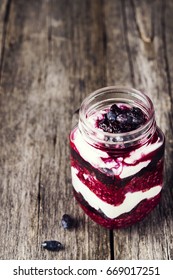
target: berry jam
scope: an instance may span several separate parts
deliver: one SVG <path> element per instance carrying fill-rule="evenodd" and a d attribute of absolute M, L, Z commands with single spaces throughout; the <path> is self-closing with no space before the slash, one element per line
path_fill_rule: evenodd
<path fill-rule="evenodd" d="M 163 184 L 164 136 L 160 129 L 156 126 L 153 107 L 151 100 L 145 95 L 133 89 L 118 89 L 113 87 L 98 90 L 85 99 L 81 106 L 78 125 L 72 130 L 70 136 L 72 181 L 74 192 L 74 196 L 82 208 L 89 217 L 99 224 L 110 229 L 125 227 L 129 226 L 143 219 L 159 202 Z"/>
<path fill-rule="evenodd" d="M 134 107 L 130 108 L 126 106 L 121 106 L 119 107 L 115 104 L 113 104 L 108 111 L 104 114 L 103 113 L 102 119 L 97 120 L 96 124 L 96 128 L 97 127 L 101 129 L 105 132 L 116 133 L 120 133 L 132 131 L 136 129 L 146 122 L 147 118 L 144 114 L 140 108 Z"/>

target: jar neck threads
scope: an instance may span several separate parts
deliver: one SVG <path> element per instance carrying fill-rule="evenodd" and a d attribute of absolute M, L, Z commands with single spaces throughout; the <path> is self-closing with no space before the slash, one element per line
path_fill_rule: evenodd
<path fill-rule="evenodd" d="M 97 147 L 102 146 L 106 148 L 113 149 L 120 149 L 133 146 L 139 144 L 143 144 L 147 142 L 154 134 L 156 129 L 156 125 L 153 106 L 152 102 L 147 95 L 143 94 L 143 93 L 132 88 L 121 88 L 113 86 L 111 87 L 106 87 L 98 90 L 94 92 L 84 99 L 81 105 L 79 113 L 79 128 L 80 132 L 85 140 L 90 144 Z M 119 103 L 133 107 L 137 107 L 141 109 L 146 116 L 147 119 L 146 122 L 136 129 L 128 132 L 118 133 L 113 133 L 105 132 L 101 129 L 97 129 L 94 125 L 89 122 L 89 117 L 90 117 L 97 112 L 104 110 L 114 104 L 118 104 Z"/>

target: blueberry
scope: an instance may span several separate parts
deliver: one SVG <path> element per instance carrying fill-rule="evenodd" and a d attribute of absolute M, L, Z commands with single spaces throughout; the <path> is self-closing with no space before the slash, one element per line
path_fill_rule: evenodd
<path fill-rule="evenodd" d="M 119 108 L 116 104 L 113 104 L 110 108 L 110 109 L 107 113 L 103 115 L 103 119 L 98 121 L 98 127 L 102 129 L 105 132 L 113 133 L 117 133 L 128 132 L 137 129 L 141 124 L 145 123 L 146 117 L 142 110 L 138 107 L 134 107 L 130 108 L 122 104 Z"/>
<path fill-rule="evenodd" d="M 101 170 L 109 176 L 114 176 L 114 173 L 111 169 L 107 168 L 102 168 Z"/>
<path fill-rule="evenodd" d="M 143 116 L 143 113 L 141 109 L 137 107 L 133 107 L 131 111 L 134 115 L 139 116 Z"/>
<path fill-rule="evenodd" d="M 121 127 L 121 132 L 123 133 L 124 132 L 128 132 L 132 130 L 133 129 L 131 125 L 126 123 L 125 124 L 121 124 L 120 129 Z"/>
<path fill-rule="evenodd" d="M 140 125 L 145 122 L 145 116 L 140 108 L 134 107 L 133 107 L 131 111 L 132 121 L 133 124 L 136 125 L 136 128 L 140 126 L 138 125 Z"/>
<path fill-rule="evenodd" d="M 120 125 L 117 123 L 112 127 L 113 133 L 120 133 L 121 131 Z"/>
<path fill-rule="evenodd" d="M 111 122 L 115 122 L 117 117 L 117 114 L 110 110 L 107 114 L 107 119 Z"/>
<path fill-rule="evenodd" d="M 107 115 L 106 114 L 104 115 L 102 120 L 98 120 L 98 124 L 97 124 L 99 128 L 106 132 L 107 132 L 107 128 L 109 127 L 109 122 L 107 118 Z"/>
<path fill-rule="evenodd" d="M 143 119 L 145 115 L 144 114 L 140 108 L 134 107 L 133 107 L 131 111 L 132 115 L 138 118 L 139 118 Z"/>
<path fill-rule="evenodd" d="M 112 133 L 114 132 L 114 128 L 110 126 L 108 128 L 107 126 L 107 131 L 105 132 Z"/>
<path fill-rule="evenodd" d="M 138 125 L 142 124 L 143 120 L 143 119 L 135 117 L 136 116 L 133 116 L 132 121 L 132 123 L 138 126 Z"/>
<path fill-rule="evenodd" d="M 131 124 L 132 122 L 132 115 L 131 117 L 128 113 L 124 113 L 122 114 L 121 114 L 117 116 L 117 120 L 118 122 L 124 124 L 122 123 L 126 123 Z"/>
<path fill-rule="evenodd" d="M 108 127 L 108 125 L 105 121 L 104 119 L 98 122 L 98 127 L 104 131 L 106 132 Z"/>
<path fill-rule="evenodd" d="M 70 215 L 66 214 L 65 214 L 62 216 L 61 223 L 64 229 L 72 229 L 70 228 L 74 227 L 74 220 Z"/>
<path fill-rule="evenodd" d="M 115 104 L 114 104 L 110 107 L 110 111 L 114 112 L 117 116 L 121 111 L 121 109 Z"/>
<path fill-rule="evenodd" d="M 46 249 L 50 251 L 58 251 L 63 249 L 64 247 L 59 241 L 53 240 L 49 240 L 51 241 L 45 241 L 40 245 L 45 249 Z"/>

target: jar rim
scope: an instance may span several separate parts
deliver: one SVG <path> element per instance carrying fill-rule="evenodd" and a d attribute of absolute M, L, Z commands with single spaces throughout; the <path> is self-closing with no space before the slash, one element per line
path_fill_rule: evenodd
<path fill-rule="evenodd" d="M 123 147 L 133 142 L 132 144 L 143 141 L 144 143 L 144 138 L 148 137 L 153 135 L 156 129 L 155 119 L 154 112 L 154 107 L 152 102 L 150 98 L 144 93 L 140 91 L 133 88 L 126 87 L 120 86 L 107 86 L 109 87 L 104 87 L 96 90 L 87 96 L 83 101 L 80 108 L 79 113 L 79 128 L 81 132 L 87 139 L 90 144 L 106 144 L 106 146 L 110 145 L 116 146 Z M 130 97 L 143 102 L 142 106 L 146 108 L 145 109 L 147 114 L 147 121 L 142 125 L 138 128 L 128 132 L 118 133 L 113 133 L 101 131 L 97 131 L 97 137 L 96 134 L 96 128 L 92 126 L 90 122 L 87 121 L 88 111 L 92 109 L 93 110 L 95 106 L 93 105 L 91 106 L 92 102 L 95 102 L 97 98 L 104 94 L 108 94 L 109 93 L 115 94 L 114 98 L 111 98 L 109 102 L 113 102 L 113 99 L 115 100 L 114 103 L 116 103 L 116 94 L 123 94 L 127 97 L 124 99 L 128 104 L 127 99 L 130 103 Z M 99 102 L 101 103 L 105 100 L 109 101 L 109 99 L 106 98 Z M 117 100 L 121 101 L 123 104 L 123 99 L 119 99 Z M 103 136 L 99 138 L 99 135 Z M 135 105 L 135 101 L 133 100 L 133 101 Z M 145 102 L 145 107 L 144 105 Z"/>

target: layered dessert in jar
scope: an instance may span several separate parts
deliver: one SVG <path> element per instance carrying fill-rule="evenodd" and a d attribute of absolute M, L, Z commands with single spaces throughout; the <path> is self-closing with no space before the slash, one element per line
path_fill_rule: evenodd
<path fill-rule="evenodd" d="M 72 130 L 70 134 L 71 160 L 71 165 L 72 183 L 75 197 L 86 214 L 97 223 L 103 226 L 111 229 L 125 227 L 129 226 L 143 219 L 158 203 L 160 199 L 163 183 L 164 138 L 163 134 L 156 124 L 153 105 L 148 96 L 134 89 L 111 87 L 107 87 L 98 90 L 88 96 L 82 103 L 79 113 L 79 122 Z"/>

